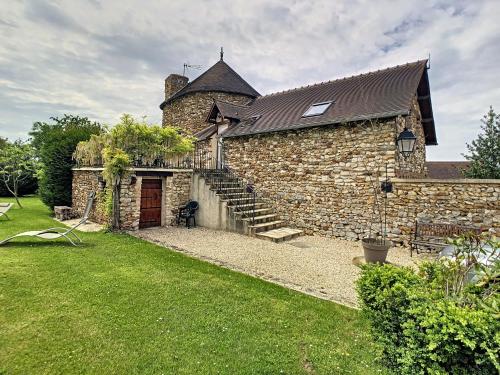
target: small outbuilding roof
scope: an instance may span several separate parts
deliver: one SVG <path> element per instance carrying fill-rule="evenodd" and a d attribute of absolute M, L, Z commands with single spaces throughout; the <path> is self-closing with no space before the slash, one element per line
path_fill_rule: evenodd
<path fill-rule="evenodd" d="M 245 95 L 252 99 L 261 95 L 226 63 L 222 60 L 220 60 L 210 68 L 183 88 L 164 101 L 160 106 L 162 110 L 165 105 L 175 99 L 191 93 L 213 91 Z"/>
<path fill-rule="evenodd" d="M 414 62 L 368 73 L 321 83 L 259 97 L 250 103 L 241 122 L 232 126 L 224 133 L 224 137 L 231 137 L 296 129 L 325 125 L 393 117 L 409 114 L 413 97 L 417 95 L 422 116 L 426 145 L 437 145 L 427 72 L 427 59 Z M 315 115 L 303 116 L 315 105 L 320 105 L 325 111 Z M 257 119 L 249 124 L 245 119 Z"/>
<path fill-rule="evenodd" d="M 207 122 L 214 122 L 216 119 L 217 113 L 220 113 L 224 118 L 233 119 L 239 120 L 245 117 L 245 114 L 249 108 L 248 105 L 241 105 L 227 102 L 218 100 L 214 100 L 214 103 L 211 109 L 207 118 Z"/>
<path fill-rule="evenodd" d="M 464 172 L 468 169 L 470 165 L 470 161 L 427 161 L 426 164 L 428 174 L 428 178 L 439 179 L 460 179 L 464 178 Z"/>

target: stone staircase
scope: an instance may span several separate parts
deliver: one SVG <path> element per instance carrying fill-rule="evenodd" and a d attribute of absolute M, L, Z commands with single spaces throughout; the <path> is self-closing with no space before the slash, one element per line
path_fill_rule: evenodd
<path fill-rule="evenodd" d="M 302 230 L 286 227 L 284 222 L 280 218 L 273 208 L 261 198 L 255 194 L 247 191 L 247 186 L 244 181 L 233 173 L 226 170 L 212 169 L 200 171 L 205 181 L 221 200 L 226 203 L 229 212 L 228 213 L 238 223 L 237 227 L 239 232 L 262 239 L 277 242 L 286 241 L 297 237 L 303 234 Z"/>

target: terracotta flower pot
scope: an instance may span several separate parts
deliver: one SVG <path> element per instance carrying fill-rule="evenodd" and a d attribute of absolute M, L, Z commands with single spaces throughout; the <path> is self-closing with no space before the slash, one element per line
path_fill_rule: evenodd
<path fill-rule="evenodd" d="M 368 263 L 385 263 L 389 248 L 392 246 L 392 242 L 389 240 L 385 240 L 373 238 L 363 238 L 362 241 L 362 245 L 364 252 L 365 261 Z"/>

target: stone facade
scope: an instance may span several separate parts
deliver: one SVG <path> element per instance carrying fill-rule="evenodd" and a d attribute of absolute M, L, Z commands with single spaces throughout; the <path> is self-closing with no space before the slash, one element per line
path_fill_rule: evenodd
<path fill-rule="evenodd" d="M 389 175 L 394 177 L 395 159 L 395 140 L 396 120 L 392 120 L 373 125 L 346 125 L 324 126 L 316 128 L 225 139 L 225 159 L 229 166 L 242 177 L 253 182 L 260 195 L 272 203 L 280 215 L 287 223 L 302 229 L 308 234 L 316 234 L 349 238 L 353 239 L 362 236 L 370 219 L 370 210 L 373 199 L 372 186 L 367 172 L 379 171 L 383 175 L 387 162 Z"/>
<path fill-rule="evenodd" d="M 96 192 L 96 197 L 94 201 L 92 209 L 88 218 L 95 223 L 104 224 L 108 223 L 108 218 L 105 211 L 103 196 L 103 191 L 104 185 L 101 177 L 102 169 L 96 168 L 83 168 L 79 170 L 73 170 L 72 189 L 72 207 L 74 216 L 81 218 L 85 209 L 88 195 L 91 192 Z"/>
<path fill-rule="evenodd" d="M 426 163 L 426 155 L 424 130 L 421 121 L 421 114 L 416 94 L 412 100 L 410 115 L 405 118 L 397 118 L 396 137 L 403 130 L 405 126 L 414 133 L 417 139 L 414 151 L 411 155 L 405 158 L 398 152 L 396 152 L 396 163 L 397 167 L 396 174 L 401 177 L 409 177 L 422 178 L 427 176 Z M 394 142 L 397 141 L 395 137 Z"/>
<path fill-rule="evenodd" d="M 389 178 L 393 179 L 401 170 L 425 177 L 425 142 L 419 114 L 416 110 L 408 121 L 398 118 L 371 124 L 348 124 L 224 139 L 226 163 L 240 176 L 254 183 L 257 190 L 262 197 L 272 203 L 285 221 L 311 234 L 356 239 L 366 236 L 371 223 L 376 221 L 373 216 L 374 195 L 372 187 L 378 188 L 385 177 L 385 165 L 387 164 Z M 474 184 L 446 184 L 423 182 L 414 185 L 398 182 L 388 200 L 388 220 L 392 239 L 401 242 L 408 239 L 416 217 L 428 217 L 435 221 L 451 221 L 476 224 L 482 221 L 485 226 L 499 225 L 493 218 L 500 213 L 491 207 L 498 198 L 498 187 Z M 415 154 L 406 160 L 398 155 L 395 142 L 397 136 L 406 124 L 418 137 Z M 375 223 L 372 228 L 377 231 Z"/>
<path fill-rule="evenodd" d="M 173 171 L 169 173 L 170 175 L 164 177 L 159 172 L 158 176 L 146 177 L 136 176 L 133 170 L 129 177 L 124 178 L 121 184 L 120 197 L 120 223 L 121 229 L 128 230 L 135 230 L 139 229 L 140 217 L 141 193 L 141 187 L 143 178 L 159 178 L 163 180 L 162 214 L 162 225 L 171 225 L 175 223 L 175 216 L 178 211 L 178 207 L 190 199 L 192 172 L 189 170 Z M 88 193 L 94 191 L 98 194 L 90 215 L 90 220 L 97 223 L 104 224 L 109 223 L 109 220 L 105 213 L 103 197 L 104 185 L 101 177 L 102 169 L 98 168 L 84 168 L 73 170 L 73 191 L 72 206 L 75 213 L 80 216 L 83 212 L 85 207 Z"/>
<path fill-rule="evenodd" d="M 186 203 L 190 198 L 192 178 L 192 173 L 174 173 L 172 177 L 166 177 L 165 202 L 165 222 L 167 225 L 171 225 L 175 224 L 176 216 L 178 212 L 178 207 Z"/>
<path fill-rule="evenodd" d="M 393 179 L 393 193 L 388 195 L 387 208 L 387 219 L 389 232 L 393 240 L 400 242 L 407 242 L 414 229 L 416 219 L 428 221 L 467 225 L 473 225 L 487 230 L 494 229 L 500 236 L 500 180 L 446 180 L 424 179 Z"/>
<path fill-rule="evenodd" d="M 141 200 L 141 185 L 142 179 L 134 176 L 128 176 L 121 181 L 120 188 L 120 225 L 121 229 L 130 230 L 135 230 L 139 229 L 140 210 Z"/>
<path fill-rule="evenodd" d="M 191 134 L 201 131 L 209 125 L 206 121 L 210 110 L 213 104 L 214 99 L 239 104 L 246 104 L 252 99 L 244 95 L 219 92 L 197 92 L 195 93 L 190 93 L 174 100 L 170 103 L 166 104 L 163 110 L 163 126 L 172 125 L 180 128 Z"/>

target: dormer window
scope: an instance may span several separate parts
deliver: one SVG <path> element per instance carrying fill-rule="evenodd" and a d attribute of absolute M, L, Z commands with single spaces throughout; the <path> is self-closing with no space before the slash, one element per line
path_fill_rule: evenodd
<path fill-rule="evenodd" d="M 303 115 L 302 117 L 307 117 L 321 115 L 325 113 L 325 112 L 330 106 L 333 102 L 334 101 L 330 101 L 328 102 L 316 103 L 311 105 L 308 109 Z"/>

